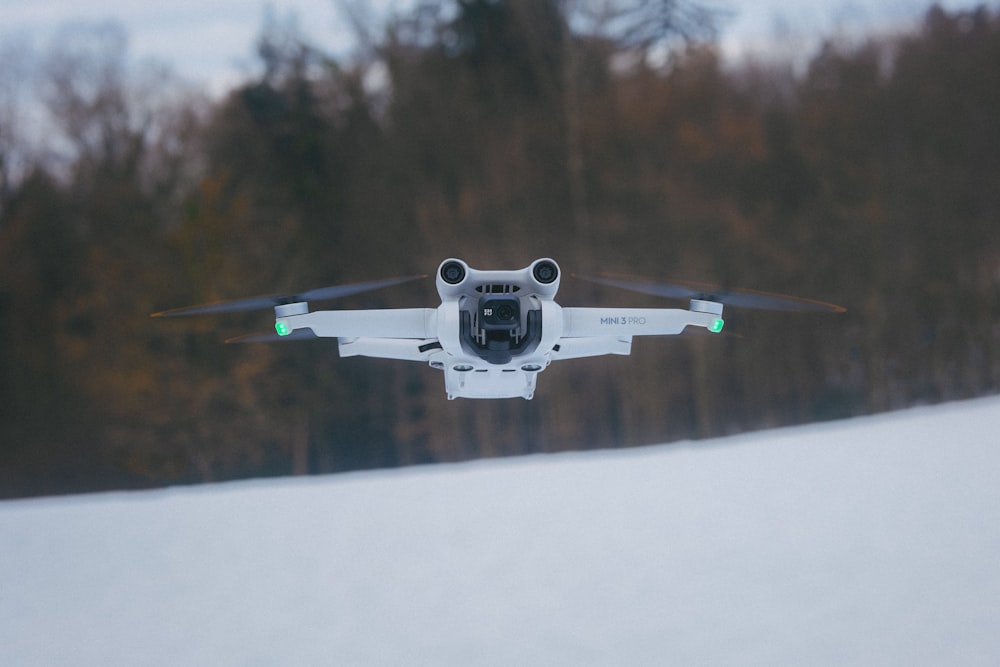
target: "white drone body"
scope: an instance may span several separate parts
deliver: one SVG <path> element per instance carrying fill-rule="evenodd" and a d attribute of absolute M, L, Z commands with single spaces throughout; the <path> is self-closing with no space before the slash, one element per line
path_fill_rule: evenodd
<path fill-rule="evenodd" d="M 435 281 L 442 303 L 436 308 L 309 311 L 306 302 L 275 306 L 276 329 L 280 335 L 306 331 L 317 337 L 338 338 L 340 355 L 421 361 L 444 372 L 447 398 L 533 398 L 538 374 L 554 361 L 611 354 L 629 355 L 634 335 L 675 335 L 692 325 L 716 332 L 722 330 L 722 304 L 693 299 L 688 309 L 584 308 L 562 307 L 554 301 L 561 279 L 559 267 L 552 259 L 539 259 L 521 270 L 487 271 L 473 269 L 460 259 L 448 259 L 440 265 Z"/>
<path fill-rule="evenodd" d="M 192 315 L 274 308 L 276 333 L 243 336 L 230 342 L 254 342 L 336 337 L 341 357 L 360 356 L 424 362 L 443 372 L 447 398 L 533 398 L 538 374 L 555 361 L 612 354 L 629 356 L 634 335 L 674 336 L 693 326 L 715 334 L 723 330 L 723 304 L 769 310 L 843 312 L 843 308 L 822 302 L 754 291 L 719 288 L 699 283 L 666 283 L 614 277 L 586 278 L 592 282 L 664 297 L 688 300 L 689 308 L 562 307 L 554 301 L 562 274 L 556 262 L 544 257 L 519 270 L 475 270 L 459 259 L 446 259 L 438 268 L 435 281 L 441 302 L 436 308 L 310 311 L 309 302 L 356 294 L 405 282 L 414 278 L 399 278 L 323 288 L 298 294 L 256 297 L 165 311 L 155 316 Z"/>

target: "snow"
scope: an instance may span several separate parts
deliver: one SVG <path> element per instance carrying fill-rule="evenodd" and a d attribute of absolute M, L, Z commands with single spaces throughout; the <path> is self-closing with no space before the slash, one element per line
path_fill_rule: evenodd
<path fill-rule="evenodd" d="M 359 474 L 0 503 L 0 665 L 331 665 L 553 665 L 775 665 L 1000 665 L 1000 447 L 996 433 L 1000 399 L 991 398 L 838 423 L 794 428 L 718 440 L 629 450 L 542 456 Z"/>

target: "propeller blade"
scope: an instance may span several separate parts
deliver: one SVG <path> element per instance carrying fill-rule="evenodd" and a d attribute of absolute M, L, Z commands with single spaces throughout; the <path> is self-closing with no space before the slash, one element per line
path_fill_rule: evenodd
<path fill-rule="evenodd" d="M 320 288 L 307 291 L 297 296 L 299 301 L 314 301 L 339 298 L 357 294 L 416 280 L 426 278 L 428 274 L 392 278 L 366 282 Z"/>
<path fill-rule="evenodd" d="M 716 302 L 735 307 L 762 310 L 801 312 L 821 312 L 844 313 L 847 309 L 834 304 L 805 298 L 746 289 L 727 288 L 707 283 L 683 281 L 660 282 L 622 276 L 604 275 L 597 277 L 578 276 L 585 281 L 615 287 L 649 295 L 679 299 L 697 299 Z"/>
<path fill-rule="evenodd" d="M 708 339 L 717 340 L 721 338 L 726 339 L 745 339 L 744 335 L 727 329 L 717 333 L 713 333 L 704 328 L 698 327 L 686 327 L 682 332 L 670 337 L 673 339 L 683 339 L 687 340 L 698 339 Z"/>
<path fill-rule="evenodd" d="M 231 344 L 256 343 L 278 342 L 308 340 L 317 340 L 319 337 L 315 335 L 311 329 L 306 328 L 295 330 L 285 336 L 281 336 L 274 332 L 267 332 L 248 334 L 227 339 L 224 343 Z"/>
<path fill-rule="evenodd" d="M 274 295 L 266 295 L 211 303 L 168 310 L 152 314 L 152 317 L 166 317 L 249 311 L 272 308 L 276 306 L 307 301 L 315 301 L 345 297 L 427 277 L 426 274 L 319 288 L 296 294 Z"/>

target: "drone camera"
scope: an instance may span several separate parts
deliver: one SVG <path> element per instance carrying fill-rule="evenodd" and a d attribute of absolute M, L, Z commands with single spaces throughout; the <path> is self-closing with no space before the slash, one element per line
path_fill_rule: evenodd
<path fill-rule="evenodd" d="M 479 300 L 479 320 L 481 328 L 486 331 L 509 330 L 517 327 L 520 323 L 520 300 L 515 297 L 485 297 Z"/>
<path fill-rule="evenodd" d="M 533 265 L 532 273 L 535 280 L 542 284 L 547 285 L 551 284 L 558 278 L 559 272 L 558 268 L 554 262 L 550 260 L 539 260 Z"/>
<path fill-rule="evenodd" d="M 466 276 L 466 270 L 462 263 L 453 260 L 445 263 L 441 266 L 440 274 L 444 282 L 450 285 L 456 285 L 462 282 Z"/>

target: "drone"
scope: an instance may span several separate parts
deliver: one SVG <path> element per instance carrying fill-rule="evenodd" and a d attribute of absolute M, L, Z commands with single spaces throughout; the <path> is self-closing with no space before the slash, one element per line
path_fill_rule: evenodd
<path fill-rule="evenodd" d="M 630 355 L 634 336 L 675 336 L 690 328 L 716 335 L 724 330 L 723 306 L 785 311 L 846 312 L 841 306 L 804 298 L 690 282 L 662 282 L 612 275 L 582 278 L 591 282 L 660 297 L 688 300 L 687 308 L 562 307 L 554 301 L 561 282 L 561 269 L 553 259 L 541 258 L 520 270 L 476 270 L 459 258 L 442 261 L 434 278 L 441 303 L 438 307 L 358 310 L 310 310 L 309 302 L 350 296 L 427 277 L 411 276 L 321 288 L 296 294 L 261 296 L 169 310 L 152 314 L 157 317 L 248 311 L 274 308 L 274 332 L 236 337 L 226 342 L 262 342 L 336 337 L 341 357 L 360 356 L 422 362 L 443 372 L 447 399 L 534 398 L 537 376 L 555 361 L 609 355 Z"/>

